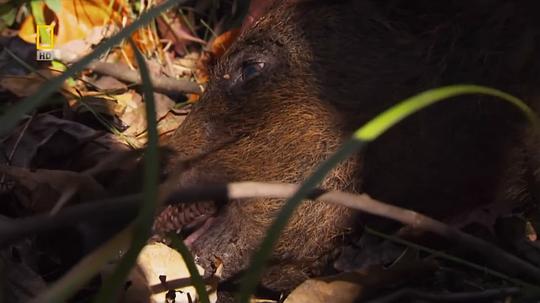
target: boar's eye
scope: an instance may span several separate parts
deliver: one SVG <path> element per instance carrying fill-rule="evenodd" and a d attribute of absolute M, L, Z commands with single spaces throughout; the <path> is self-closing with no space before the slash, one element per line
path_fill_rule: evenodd
<path fill-rule="evenodd" d="M 265 66 L 265 62 L 248 62 L 243 65 L 241 75 L 241 81 L 248 81 L 260 75 Z"/>
<path fill-rule="evenodd" d="M 223 77 L 225 80 L 230 79 L 227 83 L 229 88 L 229 94 L 238 95 L 248 93 L 261 81 L 254 81 L 267 75 L 269 71 L 273 70 L 276 66 L 272 57 L 260 55 L 256 57 L 249 59 L 244 58 L 237 61 L 238 63 L 231 74 L 226 74 L 227 77 Z"/>

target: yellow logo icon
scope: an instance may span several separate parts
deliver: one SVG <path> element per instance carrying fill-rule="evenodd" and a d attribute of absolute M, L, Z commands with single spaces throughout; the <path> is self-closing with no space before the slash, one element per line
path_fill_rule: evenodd
<path fill-rule="evenodd" d="M 36 32 L 36 49 L 39 50 L 53 50 L 54 46 L 54 24 L 52 25 L 37 25 Z"/>

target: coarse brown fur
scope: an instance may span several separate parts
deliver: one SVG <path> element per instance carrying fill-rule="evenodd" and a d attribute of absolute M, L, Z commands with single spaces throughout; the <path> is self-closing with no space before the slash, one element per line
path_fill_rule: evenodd
<path fill-rule="evenodd" d="M 454 83 L 473 83 L 493 86 L 533 101 L 539 66 L 530 57 L 538 47 L 537 25 L 523 14 L 521 19 L 501 14 L 501 6 L 515 8 L 514 14 L 522 13 L 518 4 L 502 1 L 478 1 L 478 6 L 449 1 L 440 11 L 426 6 L 418 8 L 401 1 L 359 1 L 308 1 L 276 7 L 239 38 L 212 69 L 210 82 L 203 96 L 170 142 L 177 155 L 167 172 L 181 186 L 205 182 L 258 181 L 300 182 L 362 124 L 400 100 L 426 89 Z M 526 147 L 522 140 L 526 122 L 522 115 L 511 106 L 487 97 L 473 96 L 445 102 L 414 115 L 373 143 L 363 155 L 357 155 L 334 170 L 323 183 L 324 188 L 356 192 L 364 191 L 376 198 L 415 209 L 439 218 L 449 217 L 478 205 L 504 199 L 527 201 L 536 197 L 531 193 L 539 187 L 538 144 Z M 289 289 L 308 277 L 318 274 L 327 262 L 326 258 L 343 240 L 342 236 L 359 222 L 354 211 L 323 203 L 305 202 L 292 218 L 273 253 L 271 265 L 263 280 L 265 286 L 275 289 Z M 255 250 L 283 201 L 274 199 L 259 199 L 247 201 L 230 201 L 223 209 L 210 230 L 194 243 L 193 251 L 206 268 L 218 259 L 224 264 L 223 278 L 229 278 L 248 266 L 250 254 Z M 266 63 L 260 75 L 248 81 L 241 79 L 243 67 L 253 61 Z M 507 161 L 516 157 L 521 158 L 519 168 Z M 512 190 L 514 183 L 520 184 L 519 195 Z M 525 171 L 532 171 L 528 178 Z"/>

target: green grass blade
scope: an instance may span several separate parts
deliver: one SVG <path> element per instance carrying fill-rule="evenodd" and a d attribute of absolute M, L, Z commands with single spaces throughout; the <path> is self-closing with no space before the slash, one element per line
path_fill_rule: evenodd
<path fill-rule="evenodd" d="M 198 302 L 203 303 L 210 303 L 209 297 L 205 285 L 204 281 L 200 275 L 194 262 L 194 260 L 189 250 L 182 240 L 175 234 L 171 233 L 168 237 L 171 241 L 172 247 L 180 253 L 183 258 L 191 277 L 191 281 L 198 294 L 199 300 Z"/>
<path fill-rule="evenodd" d="M 103 284 L 102 288 L 95 298 L 93 302 L 111 302 L 115 301 L 116 295 L 125 281 L 128 274 L 135 263 L 140 252 L 145 245 L 150 235 L 151 227 L 157 206 L 158 190 L 159 165 L 158 152 L 158 138 L 154 94 L 149 72 L 144 58 L 133 42 L 130 39 L 140 71 L 146 112 L 148 141 L 144 157 L 144 171 L 143 200 L 138 217 L 135 222 L 133 240 L 130 248 L 123 257 L 114 272 Z"/>
<path fill-rule="evenodd" d="M 251 264 L 242 280 L 238 297 L 239 302 L 247 303 L 259 282 L 264 270 L 266 263 L 270 257 L 274 246 L 278 240 L 280 234 L 285 227 L 290 217 L 298 206 L 309 193 L 314 188 L 322 182 L 326 176 L 335 166 L 355 152 L 357 152 L 367 143 L 374 140 L 390 128 L 409 116 L 437 102 L 448 98 L 466 94 L 479 94 L 488 95 L 500 98 L 512 104 L 521 110 L 536 128 L 538 128 L 538 119 L 534 112 L 521 100 L 511 95 L 492 88 L 473 85 L 453 85 L 429 90 L 404 100 L 371 120 L 355 132 L 352 137 L 335 153 L 318 167 L 304 182 L 293 196 L 287 200 L 267 232 L 258 251 L 253 255 Z"/>
<path fill-rule="evenodd" d="M 32 1 L 30 3 L 32 15 L 34 18 L 36 24 L 39 25 L 44 25 L 46 24 L 44 15 L 42 10 L 41 7 L 44 4 L 40 1 Z"/>
<path fill-rule="evenodd" d="M 175 5 L 187 2 L 187 0 L 168 0 L 161 4 L 150 9 L 139 17 L 137 20 L 109 39 L 98 45 L 92 53 L 84 57 L 79 61 L 70 66 L 63 74 L 58 76 L 43 84 L 36 94 L 28 97 L 12 106 L 4 115 L 0 116 L 0 137 L 6 135 L 18 122 L 24 115 L 30 112 L 39 106 L 50 96 L 60 88 L 67 79 L 74 76 L 85 68 L 85 66 L 108 51 L 112 47 L 118 44 L 125 39 L 129 37 L 140 27 L 149 23 L 163 12 Z"/>
<path fill-rule="evenodd" d="M 511 95 L 496 89 L 474 85 L 452 85 L 429 90 L 404 100 L 398 104 L 385 111 L 359 129 L 354 134 L 355 138 L 368 142 L 375 139 L 391 127 L 395 125 L 400 121 L 426 107 L 445 99 L 465 94 L 482 94 L 497 97 L 509 102 L 521 110 L 534 125 L 538 128 L 538 119 L 534 112 L 521 100 Z"/>
<path fill-rule="evenodd" d="M 45 0 L 46 5 L 53 11 L 58 15 L 62 14 L 61 13 L 61 8 L 62 6 L 60 0 Z"/>

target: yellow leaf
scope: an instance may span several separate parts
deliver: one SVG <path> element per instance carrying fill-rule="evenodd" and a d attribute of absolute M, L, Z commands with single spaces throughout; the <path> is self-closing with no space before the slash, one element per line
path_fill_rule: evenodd
<path fill-rule="evenodd" d="M 47 24 L 55 23 L 55 45 L 60 46 L 70 41 L 75 40 L 83 39 L 90 35 L 95 27 L 104 26 L 112 22 L 120 23 L 121 17 L 118 12 L 125 12 L 128 8 L 123 0 L 116 0 L 111 10 L 109 6 L 109 0 L 98 0 L 94 1 L 82 0 L 75 0 L 71 1 L 61 1 L 61 7 L 59 12 L 54 12 L 44 5 L 42 6 Z M 35 22 L 33 16 L 29 16 L 24 20 L 19 31 L 19 37 L 29 43 L 35 43 L 36 36 L 35 29 Z"/>

